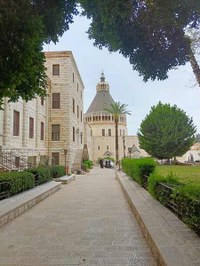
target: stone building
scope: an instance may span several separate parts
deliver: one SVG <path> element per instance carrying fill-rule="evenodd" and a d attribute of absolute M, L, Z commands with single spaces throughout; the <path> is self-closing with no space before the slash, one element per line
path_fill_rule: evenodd
<path fill-rule="evenodd" d="M 4 102 L 3 110 L 0 111 L 0 148 L 1 154 L 0 163 L 3 162 L 2 154 L 6 162 L 12 162 L 16 167 L 26 161 L 28 161 L 33 164 L 45 163 L 65 165 L 70 172 L 72 168 L 80 168 L 81 164 L 84 138 L 83 107 L 83 96 L 84 86 L 72 53 L 68 51 L 62 52 L 45 52 L 48 81 L 47 98 L 42 98 L 38 97 L 32 101 L 26 102 L 20 99 L 17 103 L 10 103 L 5 97 Z"/>
<path fill-rule="evenodd" d="M 5 154 L 10 154 L 9 162 L 17 165 L 22 164 L 24 159 L 29 161 L 30 163 L 35 164 L 40 162 L 44 162 L 47 155 L 47 145 L 46 132 L 48 129 L 45 130 L 45 126 L 47 123 L 47 112 L 48 114 L 47 106 L 44 100 L 39 97 L 31 101 L 27 102 L 21 99 L 18 102 L 14 103 L 9 102 L 7 98 L 4 98 L 3 110 L 0 111 L 0 147 L 1 151 Z M 12 156 L 11 156 L 10 152 L 12 152 Z"/>
<path fill-rule="evenodd" d="M 103 72 L 100 78 L 100 82 L 96 86 L 96 94 L 92 102 L 84 116 L 85 125 L 89 126 L 86 135 L 88 136 L 87 141 L 90 139 L 90 147 L 89 151 L 90 157 L 95 163 L 99 158 L 110 157 L 115 158 L 115 125 L 114 120 L 112 115 L 105 111 L 105 107 L 106 108 L 110 107 L 110 104 L 114 102 L 109 90 L 109 83 L 105 79 Z M 118 132 L 119 136 L 119 159 L 120 159 L 126 156 L 133 157 L 137 158 L 142 156 L 146 156 L 146 153 L 142 150 L 139 149 L 138 139 L 137 136 L 128 136 L 127 124 L 126 115 L 121 115 L 119 118 Z M 90 133 L 90 138 L 88 137 Z"/>
<path fill-rule="evenodd" d="M 66 165 L 69 172 L 73 168 L 79 168 L 80 170 L 82 156 L 84 135 L 83 110 L 83 96 L 84 86 L 74 58 L 71 51 L 65 51 L 63 52 L 45 52 L 46 61 L 47 75 L 51 82 L 49 93 L 48 92 L 49 98 L 48 105 L 49 103 L 48 128 L 49 128 L 48 135 L 48 155 L 52 160 L 52 164 L 57 164 Z"/>

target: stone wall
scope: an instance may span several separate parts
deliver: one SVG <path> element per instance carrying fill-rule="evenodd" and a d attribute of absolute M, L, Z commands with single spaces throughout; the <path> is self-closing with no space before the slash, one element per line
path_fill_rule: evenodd
<path fill-rule="evenodd" d="M 72 169 L 78 151 L 83 149 L 84 134 L 83 115 L 83 94 L 84 86 L 76 65 L 75 61 L 71 52 L 45 52 L 46 60 L 47 74 L 51 82 L 51 89 L 49 93 L 49 136 L 48 134 L 49 141 L 48 146 L 49 150 L 49 154 L 50 160 L 52 157 L 52 153 L 59 153 L 60 157 L 60 165 L 67 165 L 69 173 Z M 57 93 L 55 92 L 60 92 L 61 98 L 60 105 L 60 109 L 52 109 L 52 93 Z M 60 141 L 52 141 L 52 124 L 60 124 Z M 52 70 L 54 64 L 60 65 L 60 75 L 53 75 Z M 75 140 L 73 140 L 73 127 L 75 134 Z M 75 104 L 73 113 L 73 98 Z M 65 156 L 64 150 L 68 152 Z"/>

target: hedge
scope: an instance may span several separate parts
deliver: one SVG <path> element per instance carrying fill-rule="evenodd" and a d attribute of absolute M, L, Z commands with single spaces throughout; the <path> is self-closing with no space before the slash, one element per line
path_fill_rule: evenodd
<path fill-rule="evenodd" d="M 122 169 L 125 173 L 131 177 L 137 182 L 141 185 L 143 184 L 143 179 L 141 179 L 145 176 L 149 176 L 152 173 L 154 172 L 156 164 L 153 158 L 145 158 L 135 159 L 129 158 L 125 158 L 123 159 L 122 160 Z"/>
<path fill-rule="evenodd" d="M 48 181 L 52 179 L 52 177 L 50 173 L 50 169 L 44 166 L 37 166 L 39 167 L 27 169 L 26 171 L 32 173 L 34 175 L 36 183 L 36 185 L 38 185 Z"/>
<path fill-rule="evenodd" d="M 66 175 L 66 171 L 64 166 L 54 165 L 56 166 L 51 166 L 50 169 L 50 174 L 52 178 L 56 178 L 61 177 L 65 175 Z"/>
<path fill-rule="evenodd" d="M 7 181 L 9 182 L 8 191 L 9 196 L 11 196 L 23 191 L 33 188 L 35 186 L 35 182 L 34 175 L 31 173 L 26 172 L 22 171 L 23 172 L 13 172 L 1 173 L 0 176 L 0 182 Z M 4 192 L 2 191 L 0 191 L 0 192 Z"/>
<path fill-rule="evenodd" d="M 148 179 L 148 191 L 159 201 L 167 207 L 170 200 L 176 207 L 176 212 L 180 219 L 184 222 L 195 231 L 200 235 L 200 184 L 190 183 L 181 181 L 178 177 L 171 174 L 166 176 L 156 174 L 152 174 Z M 165 184 L 171 188 L 171 192 L 167 197 L 159 185 L 160 184 Z"/>

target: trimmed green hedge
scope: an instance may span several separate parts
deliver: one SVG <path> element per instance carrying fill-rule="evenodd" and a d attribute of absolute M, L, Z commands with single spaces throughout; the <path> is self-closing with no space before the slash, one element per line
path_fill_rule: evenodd
<path fill-rule="evenodd" d="M 1 173 L 0 176 L 0 182 L 7 181 L 9 182 L 9 196 L 11 196 L 23 191 L 33 188 L 35 185 L 35 181 L 34 176 L 32 173 L 24 172 L 9 172 L 7 173 Z M 0 192 L 2 192 L 1 190 Z"/>
<path fill-rule="evenodd" d="M 122 169 L 125 173 L 131 177 L 142 186 L 143 182 L 142 177 L 147 176 L 154 172 L 156 164 L 153 158 L 141 158 L 137 159 L 126 158 L 122 159 Z"/>
<path fill-rule="evenodd" d="M 50 173 L 50 169 L 44 166 L 39 166 L 35 168 L 28 169 L 25 171 L 32 173 L 34 175 L 37 186 L 38 185 L 48 181 L 52 179 L 52 177 Z"/>
<path fill-rule="evenodd" d="M 51 166 L 50 169 L 50 174 L 52 178 L 56 178 L 61 177 L 66 175 L 66 171 L 64 166 L 54 165 L 56 166 Z"/>
<path fill-rule="evenodd" d="M 164 176 L 155 173 L 151 175 L 148 179 L 148 191 L 158 200 L 164 205 L 168 205 L 169 200 L 176 205 L 177 213 L 180 219 L 193 229 L 200 235 L 200 184 L 184 182 L 177 177 L 171 174 L 166 176 Z M 168 195 L 165 194 L 159 185 L 160 183 L 168 185 L 171 189 L 171 193 Z"/>

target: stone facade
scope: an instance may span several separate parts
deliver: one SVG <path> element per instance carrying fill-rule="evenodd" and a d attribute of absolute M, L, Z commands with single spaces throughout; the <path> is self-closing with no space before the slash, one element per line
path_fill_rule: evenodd
<path fill-rule="evenodd" d="M 71 171 L 75 163 L 79 163 L 78 167 L 80 168 L 84 139 L 83 106 L 83 96 L 84 86 L 75 61 L 71 52 L 66 51 L 64 52 L 49 52 L 45 53 L 46 59 L 46 64 L 48 80 L 47 96 L 44 100 L 39 97 L 28 102 L 21 100 L 15 103 L 9 103 L 8 99 L 4 99 L 4 110 L 0 110 L 0 146 L 3 153 L 11 152 L 16 154 L 21 158 L 28 160 L 32 163 L 45 163 L 65 165 L 68 171 Z M 14 133 L 14 113 L 18 115 L 19 121 L 19 132 Z M 54 99 L 55 106 L 53 106 L 53 97 L 59 94 L 56 104 Z M 31 127 L 32 133 L 30 133 L 30 120 L 32 120 Z M 56 128 L 56 132 L 51 131 Z M 42 138 L 41 134 L 45 136 Z"/>
<path fill-rule="evenodd" d="M 38 164 L 40 161 L 40 159 L 47 155 L 46 138 L 41 141 L 41 121 L 45 125 L 47 122 L 47 112 L 48 112 L 46 104 L 42 105 L 40 96 L 32 101 L 26 102 L 20 99 L 17 103 L 10 103 L 7 98 L 4 99 L 4 103 L 3 108 L 5 109 L 0 111 L 0 126 L 1 130 L 0 135 L 0 144 L 2 152 L 11 152 L 15 153 L 21 157 L 19 158 L 28 159 L 30 162 Z M 19 134 L 15 135 L 13 134 L 14 130 L 14 112 L 19 112 Z M 33 134 L 30 138 L 29 119 L 32 118 L 34 123 L 33 130 Z"/>
<path fill-rule="evenodd" d="M 46 60 L 47 75 L 51 81 L 51 90 L 49 93 L 49 116 L 48 123 L 49 133 L 48 138 L 49 140 L 48 145 L 49 157 L 53 159 L 55 154 L 59 154 L 59 164 L 65 165 L 65 159 L 68 170 L 70 172 L 75 162 L 80 164 L 83 146 L 84 135 L 83 112 L 83 96 L 84 86 L 80 75 L 73 56 L 71 52 L 45 52 Z M 55 141 L 52 140 L 52 125 L 60 125 L 60 136 L 59 140 Z M 60 108 L 52 108 L 52 93 L 60 93 Z M 59 75 L 54 75 L 52 67 L 59 64 Z M 76 167 L 80 168 L 80 165 Z"/>

